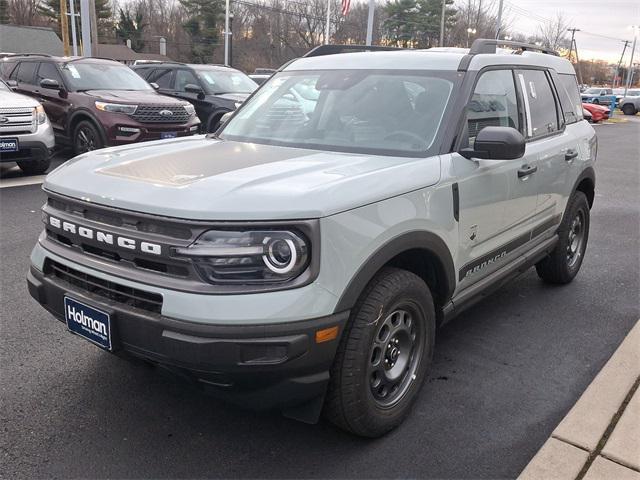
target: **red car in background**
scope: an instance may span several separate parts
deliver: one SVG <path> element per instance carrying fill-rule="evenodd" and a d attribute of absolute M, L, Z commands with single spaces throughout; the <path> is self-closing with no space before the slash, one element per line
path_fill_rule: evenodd
<path fill-rule="evenodd" d="M 591 120 L 593 123 L 597 123 L 602 120 L 606 120 L 609 118 L 610 110 L 608 107 L 601 105 L 590 103 L 582 103 L 583 109 L 587 110 L 591 115 Z"/>

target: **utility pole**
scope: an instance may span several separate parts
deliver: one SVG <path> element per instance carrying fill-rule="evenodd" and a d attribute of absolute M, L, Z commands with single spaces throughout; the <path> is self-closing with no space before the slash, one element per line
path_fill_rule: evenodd
<path fill-rule="evenodd" d="M 80 0 L 81 16 L 81 28 L 82 50 L 83 56 L 91 57 L 93 54 L 92 48 L 91 33 L 92 30 L 90 16 L 90 7 L 89 0 Z"/>
<path fill-rule="evenodd" d="M 575 33 L 581 29 L 573 27 L 566 30 L 572 32 L 570 48 L 569 55 L 569 59 L 571 59 L 571 55 L 575 47 L 576 60 L 578 79 L 579 83 L 582 84 L 582 78 L 580 65 L 579 60 L 577 45 L 575 41 Z"/>
<path fill-rule="evenodd" d="M 633 68 L 633 64 L 638 35 L 638 31 L 640 28 L 638 25 L 631 26 L 634 30 L 634 38 L 633 42 L 629 67 L 627 74 L 627 81 L 625 86 L 624 97 L 626 97 L 628 89 L 630 88 L 631 84 Z"/>
<path fill-rule="evenodd" d="M 622 41 L 624 44 L 623 51 L 619 61 L 616 67 L 612 81 L 612 88 L 616 88 L 616 83 L 620 67 L 621 66 L 626 49 L 629 45 L 631 42 L 627 40 Z"/>
<path fill-rule="evenodd" d="M 497 24 L 496 39 L 499 40 L 501 31 L 502 9 L 503 11 L 503 0 L 500 0 L 499 3 L 497 20 Z"/>
<path fill-rule="evenodd" d="M 67 5 L 66 0 L 60 0 L 60 16 L 61 30 L 63 46 L 63 53 L 67 58 L 70 54 L 69 43 L 69 37 L 67 15 Z"/>
<path fill-rule="evenodd" d="M 443 0 L 442 3 L 441 21 L 440 28 L 440 33 L 439 46 L 442 47 L 444 46 L 444 38 L 445 22 L 446 0 Z"/>
<path fill-rule="evenodd" d="M 327 12 L 325 30 L 325 39 L 324 43 L 327 44 L 329 43 L 330 27 L 331 2 L 333 0 L 327 0 Z"/>
<path fill-rule="evenodd" d="M 78 55 L 77 43 L 76 28 L 76 21 L 75 4 L 75 0 L 70 0 L 70 17 L 71 23 L 72 41 L 72 45 L 73 55 L 76 56 Z"/>
<path fill-rule="evenodd" d="M 225 21 L 224 44 L 224 65 L 229 67 L 229 52 L 230 20 L 229 16 L 230 14 L 230 0 L 226 0 L 225 7 Z"/>
<path fill-rule="evenodd" d="M 366 45 L 371 47 L 373 36 L 373 26 L 375 6 L 375 0 L 369 0 L 368 13 L 367 29 L 366 40 Z"/>
<path fill-rule="evenodd" d="M 92 54 L 95 56 L 99 56 L 98 47 L 98 39 L 97 18 L 95 0 L 89 0 L 89 5 L 91 28 L 91 42 Z"/>

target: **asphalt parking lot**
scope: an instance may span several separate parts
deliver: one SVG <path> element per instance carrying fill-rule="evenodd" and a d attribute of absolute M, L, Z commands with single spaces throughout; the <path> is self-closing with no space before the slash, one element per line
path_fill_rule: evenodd
<path fill-rule="evenodd" d="M 586 259 L 576 280 L 566 287 L 550 287 L 540 282 L 533 269 L 450 323 L 438 333 L 435 363 L 409 420 L 385 438 L 371 441 L 352 437 L 324 422 L 311 426 L 284 419 L 277 414 L 248 412 L 219 403 L 180 381 L 149 367 L 125 362 L 67 333 L 63 324 L 53 320 L 27 293 L 25 279 L 30 251 L 41 229 L 39 209 L 45 199 L 38 184 L 0 188 L 0 391 L 0 478 L 120 478 L 253 477 L 272 478 L 327 477 L 512 478 L 519 474 L 640 317 L 639 230 L 640 116 L 624 123 L 596 126 L 599 140 L 597 192 Z M 22 176 L 13 169 L 2 169 L 0 187 Z"/>

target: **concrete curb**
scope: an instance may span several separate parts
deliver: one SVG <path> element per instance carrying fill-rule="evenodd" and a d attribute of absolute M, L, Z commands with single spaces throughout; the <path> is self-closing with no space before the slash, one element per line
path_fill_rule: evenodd
<path fill-rule="evenodd" d="M 640 321 L 635 325 L 610 359 L 531 461 L 518 478 L 523 480 L 540 479 L 573 479 L 626 478 L 640 480 L 640 391 L 636 391 L 640 382 Z"/>

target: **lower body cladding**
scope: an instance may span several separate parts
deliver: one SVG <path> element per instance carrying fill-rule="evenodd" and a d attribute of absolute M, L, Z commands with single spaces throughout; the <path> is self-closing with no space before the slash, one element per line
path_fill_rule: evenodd
<path fill-rule="evenodd" d="M 144 124 L 134 125 L 119 125 L 111 127 L 106 131 L 107 143 L 111 146 L 126 145 L 131 143 L 156 140 L 181 137 L 189 136 L 199 133 L 200 123 L 195 123 L 191 122 L 183 125 L 148 125 Z"/>
<path fill-rule="evenodd" d="M 341 333 L 348 317 L 348 312 L 296 322 L 243 325 L 213 325 L 175 319 L 131 305 L 129 299 L 139 291 L 132 289 L 121 289 L 111 282 L 92 277 L 72 268 L 47 259 L 42 271 L 32 266 L 27 277 L 29 291 L 33 298 L 62 322 L 67 322 L 66 308 L 80 318 L 76 305 L 86 305 L 93 311 L 104 313 L 109 319 L 109 346 L 112 352 L 120 356 L 140 358 L 166 368 L 203 387 L 207 392 L 241 406 L 256 409 L 277 409 L 289 417 L 312 423 L 319 419 L 332 365 Z M 153 296 L 142 300 L 153 303 Z"/>

